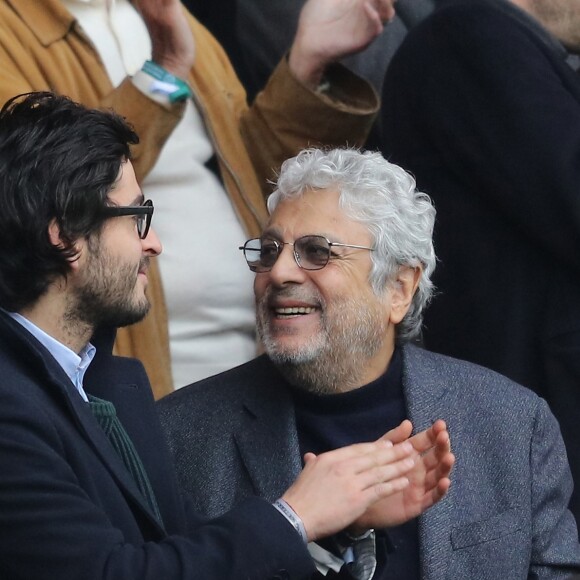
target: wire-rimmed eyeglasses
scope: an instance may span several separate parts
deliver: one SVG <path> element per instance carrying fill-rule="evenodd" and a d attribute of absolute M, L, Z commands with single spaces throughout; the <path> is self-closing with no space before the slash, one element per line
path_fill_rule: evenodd
<path fill-rule="evenodd" d="M 142 205 L 136 206 L 107 206 L 102 209 L 102 215 L 107 218 L 133 215 L 136 216 L 136 226 L 137 232 L 140 238 L 144 240 L 147 236 L 150 228 L 154 208 L 152 200 L 145 200 Z"/>
<path fill-rule="evenodd" d="M 365 246 L 332 242 L 323 236 L 317 235 L 305 235 L 292 242 L 284 242 L 271 238 L 256 238 L 248 240 L 238 249 L 242 250 L 249 267 L 253 272 L 260 273 L 268 272 L 273 268 L 285 245 L 293 246 L 293 255 L 296 262 L 299 267 L 306 270 L 320 270 L 327 265 L 331 257 L 331 248 L 335 246 L 374 251 L 374 248 Z"/>

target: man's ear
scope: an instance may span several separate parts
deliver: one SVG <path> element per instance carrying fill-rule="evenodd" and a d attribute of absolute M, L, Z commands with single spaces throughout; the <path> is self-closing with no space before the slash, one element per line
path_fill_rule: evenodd
<path fill-rule="evenodd" d="M 60 228 L 55 218 L 54 218 L 49 222 L 48 232 L 50 243 L 55 246 L 60 248 L 64 247 L 61 237 L 60 232 Z"/>
<path fill-rule="evenodd" d="M 417 288 L 422 274 L 422 267 L 401 266 L 398 271 L 396 278 L 390 289 L 391 306 L 390 317 L 390 321 L 395 325 L 400 323 L 408 311 Z"/>
<path fill-rule="evenodd" d="M 66 245 L 62 238 L 61 233 L 61 229 L 54 217 L 50 222 L 48 228 L 48 234 L 50 242 L 53 246 L 60 248 L 65 248 Z M 79 257 L 82 249 L 78 241 L 74 244 L 75 250 L 75 254 L 68 259 L 71 269 L 76 269 Z"/>

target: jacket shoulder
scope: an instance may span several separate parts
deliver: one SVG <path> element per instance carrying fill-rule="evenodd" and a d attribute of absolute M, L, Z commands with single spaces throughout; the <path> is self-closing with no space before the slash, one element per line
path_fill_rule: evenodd
<path fill-rule="evenodd" d="M 198 414 L 218 405 L 221 410 L 238 406 L 245 400 L 256 397 L 267 397 L 274 389 L 268 387 L 274 381 L 279 381 L 283 380 L 267 357 L 263 355 L 237 367 L 183 387 L 157 401 L 156 405 L 163 422 L 171 420 L 191 418 L 192 413 Z"/>
<path fill-rule="evenodd" d="M 409 345 L 404 348 L 404 372 L 408 379 L 414 382 L 421 382 L 427 379 L 431 381 L 435 380 L 444 385 L 447 393 L 456 397 L 478 399 L 502 404 L 507 400 L 520 401 L 525 405 L 531 405 L 535 407 L 540 399 L 533 391 L 497 372 L 477 364 L 436 353 L 417 347 Z"/>

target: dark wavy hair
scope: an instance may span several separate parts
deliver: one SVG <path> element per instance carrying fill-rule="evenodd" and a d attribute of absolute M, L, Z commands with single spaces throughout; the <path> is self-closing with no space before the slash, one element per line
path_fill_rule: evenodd
<path fill-rule="evenodd" d="M 124 119 L 112 112 L 86 108 L 66 97 L 47 92 L 37 92 L 15 96 L 0 109 L 0 307 L 12 311 L 18 311 L 36 301 L 53 281 L 68 274 L 71 261 L 77 257 L 75 242 L 99 231 L 103 222 L 102 209 L 106 206 L 109 192 L 115 187 L 122 163 L 131 158 L 130 145 L 138 143 L 137 135 Z M 49 239 L 49 225 L 54 221 L 59 226 L 62 244 L 56 247 Z"/>

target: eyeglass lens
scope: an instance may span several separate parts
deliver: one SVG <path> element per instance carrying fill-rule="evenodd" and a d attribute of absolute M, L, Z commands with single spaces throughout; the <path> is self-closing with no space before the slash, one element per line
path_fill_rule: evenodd
<path fill-rule="evenodd" d="M 271 270 L 283 249 L 286 244 L 293 245 L 294 255 L 298 265 L 304 269 L 311 270 L 321 269 L 328 263 L 330 256 L 330 246 L 328 240 L 321 236 L 305 236 L 298 239 L 293 243 L 285 243 L 272 239 L 266 238 L 262 240 L 258 239 L 249 240 L 244 247 L 245 256 L 251 270 L 257 272 L 265 272 Z"/>
<path fill-rule="evenodd" d="M 147 236 L 149 231 L 152 218 L 152 213 L 148 213 L 146 214 L 137 214 L 137 220 L 136 225 L 138 234 L 141 239 L 145 239 Z M 153 204 L 151 200 L 146 200 L 142 206 L 151 207 Z"/>
<path fill-rule="evenodd" d="M 147 220 L 149 216 L 144 214 L 142 215 L 137 215 L 136 218 L 136 225 L 138 234 L 141 239 L 142 239 L 146 236 L 143 235 L 145 229 Z"/>

